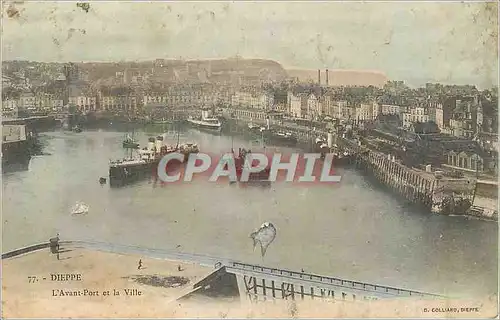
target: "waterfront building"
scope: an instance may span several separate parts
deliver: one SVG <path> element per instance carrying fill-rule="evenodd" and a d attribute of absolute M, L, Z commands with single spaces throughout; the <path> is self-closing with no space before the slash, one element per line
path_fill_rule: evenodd
<path fill-rule="evenodd" d="M 4 88 L 4 89 L 12 86 L 14 82 L 13 78 L 4 74 L 2 74 L 2 88 Z"/>
<path fill-rule="evenodd" d="M 38 92 L 35 96 L 35 108 L 40 111 L 45 110 L 52 110 L 55 108 L 60 108 L 64 106 L 63 100 L 60 94 L 55 94 L 43 92 Z"/>
<path fill-rule="evenodd" d="M 459 169 L 463 171 L 476 172 L 483 172 L 484 168 L 484 156 L 480 155 L 474 151 L 469 151 L 465 150 L 459 151 L 451 150 L 446 153 L 446 164 L 443 164 L 443 167 L 447 167 L 453 169 Z"/>
<path fill-rule="evenodd" d="M 407 112 L 403 113 L 403 127 L 408 128 L 410 128 L 411 124 L 415 123 L 416 122 L 425 122 L 429 121 L 429 116 L 425 107 L 421 106 L 416 106 L 418 107 L 414 107 L 410 108 L 409 112 Z"/>
<path fill-rule="evenodd" d="M 132 112 L 137 110 L 138 106 L 138 97 L 132 94 L 128 95 L 107 96 L 101 95 L 99 98 L 99 105 L 101 110 L 112 111 L 121 111 Z"/>
<path fill-rule="evenodd" d="M 341 106 L 341 116 L 343 116 L 339 119 L 344 120 L 350 120 L 355 118 L 355 107 L 350 105 L 346 105 L 348 104 Z"/>
<path fill-rule="evenodd" d="M 312 93 L 308 95 L 307 104 L 307 112 L 308 118 L 315 119 L 320 115 L 323 113 L 322 106 L 322 104 L 319 96 L 313 93 Z"/>
<path fill-rule="evenodd" d="M 70 96 L 69 99 L 69 104 L 75 106 L 78 110 L 87 112 L 90 111 L 95 111 L 96 109 L 96 97 L 89 94 L 83 94 L 75 96 Z"/>
<path fill-rule="evenodd" d="M 455 136 L 460 137 L 465 137 L 471 139 L 481 132 L 483 131 L 483 123 L 484 121 L 482 105 L 477 96 L 470 96 L 468 97 L 463 97 L 459 99 L 455 99 L 450 103 L 451 110 L 449 118 L 448 127 L 446 131 Z"/>
<path fill-rule="evenodd" d="M 18 116 L 18 100 L 14 99 L 9 99 L 7 100 L 3 100 L 2 103 L 2 116 L 5 118 L 17 118 Z"/>
<path fill-rule="evenodd" d="M 5 109 L 18 109 L 18 104 L 19 104 L 18 100 L 14 99 L 7 99 L 2 101 L 2 107 Z"/>
<path fill-rule="evenodd" d="M 288 110 L 287 109 L 286 104 L 282 103 L 276 103 L 271 107 L 272 111 L 275 111 L 283 113 L 287 113 Z"/>
<path fill-rule="evenodd" d="M 169 100 L 167 96 L 163 94 L 157 93 L 159 94 L 151 93 L 150 93 L 143 96 L 143 103 L 146 107 L 146 105 L 157 104 L 167 105 L 167 104 Z"/>
<path fill-rule="evenodd" d="M 265 121 L 266 120 L 268 116 L 268 112 L 261 110 L 242 109 L 234 108 L 230 108 L 229 111 L 232 115 L 234 117 L 238 119 L 249 120 Z"/>
<path fill-rule="evenodd" d="M 381 107 L 381 113 L 384 114 L 391 114 L 400 115 L 401 111 L 402 112 L 401 108 L 402 110 L 401 106 L 397 105 L 387 104 L 382 104 Z M 376 117 L 377 116 L 373 117 L 376 118 Z"/>
<path fill-rule="evenodd" d="M 31 92 L 27 91 L 22 93 L 21 94 L 19 102 L 19 108 L 24 109 L 32 110 L 35 109 L 36 105 L 35 102 L 35 97 L 33 93 Z"/>
<path fill-rule="evenodd" d="M 347 106 L 347 101 L 343 100 L 344 101 L 333 101 L 332 104 L 331 108 L 328 110 L 327 115 L 332 117 L 336 119 L 343 119 L 344 110 Z"/>
<path fill-rule="evenodd" d="M 292 117 L 299 118 L 304 118 L 307 112 L 307 101 L 308 97 L 307 93 L 292 93 L 290 96 L 290 113 Z"/>
<path fill-rule="evenodd" d="M 238 106 L 244 108 L 258 109 L 265 110 L 270 110 L 274 103 L 274 96 L 272 93 L 255 88 L 251 87 L 241 89 L 235 92 L 231 99 L 232 106 Z"/>
<path fill-rule="evenodd" d="M 63 108 L 64 106 L 64 100 L 62 98 L 55 96 L 50 102 L 50 107 L 54 110 L 59 110 Z"/>
<path fill-rule="evenodd" d="M 358 123 L 363 122 L 370 121 L 374 119 L 373 116 L 373 104 L 367 104 L 363 103 L 361 104 L 355 108 L 355 119 Z"/>
<path fill-rule="evenodd" d="M 428 108 L 429 120 L 435 122 L 438 126 L 440 130 L 443 130 L 444 126 L 444 118 L 443 105 L 442 103 L 434 102 L 430 102 Z"/>

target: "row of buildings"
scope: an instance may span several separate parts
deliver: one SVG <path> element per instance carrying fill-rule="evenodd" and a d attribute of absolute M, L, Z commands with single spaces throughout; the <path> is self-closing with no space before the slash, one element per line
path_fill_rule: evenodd
<path fill-rule="evenodd" d="M 258 87 L 243 87 L 236 90 L 230 87 L 207 85 L 179 85 L 168 87 L 161 91 L 151 91 L 139 92 L 125 89 L 121 90 L 83 89 L 77 86 L 70 86 L 65 95 L 59 94 L 23 92 L 18 99 L 10 99 L 3 101 L 4 112 L 18 109 L 35 110 L 58 110 L 67 105 L 72 106 L 81 112 L 98 111 L 109 111 L 135 113 L 145 107 L 152 106 L 164 108 L 223 105 L 229 105 L 237 109 L 248 109 L 258 111 L 279 111 L 291 117 L 316 120 L 326 117 L 349 121 L 356 124 L 374 121 L 381 114 L 397 115 L 401 127 L 409 129 L 416 123 L 435 122 L 440 131 L 456 136 L 472 138 L 478 132 L 491 130 L 492 123 L 483 117 L 481 102 L 474 96 L 440 102 L 429 99 L 421 99 L 408 106 L 402 106 L 391 104 L 382 104 L 375 101 L 355 103 L 335 98 L 334 94 L 326 92 L 320 87 L 312 88 L 306 92 L 288 91 L 284 99 L 278 98 L 276 92 Z"/>
<path fill-rule="evenodd" d="M 350 121 L 356 124 L 374 121 L 381 114 L 396 115 L 399 119 L 399 126 L 409 130 L 417 123 L 425 123 L 431 121 L 435 123 L 441 132 L 450 134 L 455 136 L 472 138 L 477 133 L 483 131 L 493 131 L 492 122 L 484 119 L 482 106 L 477 96 L 454 99 L 449 99 L 445 103 L 427 99 L 421 99 L 408 106 L 403 106 L 388 104 L 380 104 L 375 101 L 356 104 L 351 103 L 345 100 L 336 100 L 333 95 L 323 94 L 319 88 L 311 92 L 303 92 L 297 93 L 289 90 L 287 97 L 287 113 L 295 118 L 318 119 L 326 116 L 337 119 Z"/>
<path fill-rule="evenodd" d="M 43 93 L 45 92 L 35 93 L 28 91 L 23 92 L 18 99 L 8 99 L 3 101 L 3 107 L 9 109 L 20 109 L 41 111 L 46 110 L 56 110 L 66 105 L 71 106 L 82 112 L 106 110 L 107 111 L 135 111 L 143 107 L 154 106 L 162 106 L 166 108 L 199 106 L 226 105 L 230 104 L 243 108 L 272 109 L 274 104 L 274 96 L 272 92 L 260 92 L 256 89 L 248 89 L 237 91 L 227 88 L 203 85 L 197 86 L 180 86 L 167 87 L 163 92 L 148 91 L 140 92 L 125 90 L 93 90 L 70 86 L 66 97 L 64 93 L 57 94 Z"/>

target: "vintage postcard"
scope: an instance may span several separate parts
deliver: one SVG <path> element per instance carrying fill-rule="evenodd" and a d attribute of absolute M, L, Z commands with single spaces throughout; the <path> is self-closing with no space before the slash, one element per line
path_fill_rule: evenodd
<path fill-rule="evenodd" d="M 2 1 L 2 267 L 2 318 L 498 318 L 498 2 L 233 1 Z"/>

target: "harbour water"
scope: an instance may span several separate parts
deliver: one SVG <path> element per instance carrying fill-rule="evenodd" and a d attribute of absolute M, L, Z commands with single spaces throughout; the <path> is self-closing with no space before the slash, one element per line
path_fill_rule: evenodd
<path fill-rule="evenodd" d="M 301 187 L 283 182 L 273 184 L 271 188 L 239 188 L 235 185 L 210 183 L 202 180 L 160 187 L 148 180 L 116 190 L 99 184 L 99 177 L 107 177 L 109 160 L 126 156 L 122 144 L 124 132 L 95 130 L 80 133 L 52 132 L 43 134 L 41 138 L 45 144 L 45 154 L 31 159 L 29 170 L 6 173 L 3 177 L 3 251 L 46 240 L 58 233 L 65 239 L 91 240 L 201 254 L 290 269 L 386 285 L 451 295 L 491 295 L 497 292 L 498 228 L 496 223 L 430 214 L 408 205 L 383 190 L 379 190 L 357 171 L 350 169 L 338 169 L 343 181 L 337 184 Z M 188 130 L 180 135 L 180 142 L 197 142 L 201 151 L 226 152 L 233 146 L 231 137 Z M 267 220 L 277 227 L 277 236 L 262 259 L 259 249 L 254 251 L 249 234 Z M 70 215 L 70 209 L 78 201 L 86 203 L 90 207 L 88 215 Z M 161 133 L 162 129 L 151 129 L 147 132 L 135 132 L 140 143 L 145 144 L 148 137 Z M 234 137 L 234 147 L 250 146 L 248 141 Z M 166 137 L 168 142 L 175 143 L 178 137 L 173 132 Z"/>

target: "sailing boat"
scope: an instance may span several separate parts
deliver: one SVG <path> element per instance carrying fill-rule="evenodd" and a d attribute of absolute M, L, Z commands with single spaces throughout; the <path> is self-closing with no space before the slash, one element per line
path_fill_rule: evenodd
<path fill-rule="evenodd" d="M 132 136 L 130 136 L 127 132 L 127 134 L 123 142 L 123 148 L 138 149 L 140 144 L 133 138 L 134 132 L 133 130 L 132 132 Z"/>

